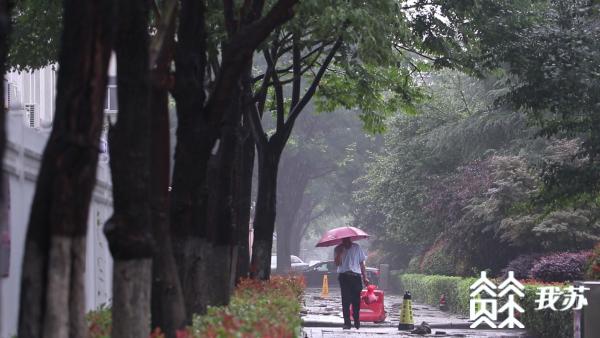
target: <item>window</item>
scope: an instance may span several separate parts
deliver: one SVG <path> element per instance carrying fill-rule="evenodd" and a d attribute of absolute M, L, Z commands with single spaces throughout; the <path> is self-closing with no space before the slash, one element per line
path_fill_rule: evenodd
<path fill-rule="evenodd" d="M 114 111 L 118 110 L 117 87 L 116 81 L 116 77 L 112 76 L 110 76 L 108 80 L 107 90 L 105 98 L 104 107 L 105 110 Z"/>
<path fill-rule="evenodd" d="M 325 263 L 320 265 L 315 269 L 318 271 L 328 272 L 329 271 L 328 266 L 328 265 L 329 264 Z"/>
<path fill-rule="evenodd" d="M 117 92 L 117 88 L 116 85 L 110 85 L 107 87 L 107 91 L 105 99 L 104 108 L 105 110 L 109 110 L 114 111 L 118 110 Z"/>

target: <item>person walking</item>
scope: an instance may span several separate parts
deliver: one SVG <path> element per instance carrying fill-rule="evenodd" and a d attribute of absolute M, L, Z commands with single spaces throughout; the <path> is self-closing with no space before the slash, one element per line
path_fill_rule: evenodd
<path fill-rule="evenodd" d="M 342 306 L 344 321 L 343 329 L 351 329 L 350 310 L 350 306 L 352 303 L 353 311 L 354 325 L 356 329 L 360 329 L 360 321 L 359 317 L 360 305 L 360 294 L 364 284 L 368 286 L 369 282 L 366 276 L 365 261 L 367 256 L 359 244 L 355 243 L 349 238 L 344 238 L 341 244 L 335 247 L 334 251 L 335 263 L 337 267 L 338 277 L 341 290 L 342 302 Z"/>

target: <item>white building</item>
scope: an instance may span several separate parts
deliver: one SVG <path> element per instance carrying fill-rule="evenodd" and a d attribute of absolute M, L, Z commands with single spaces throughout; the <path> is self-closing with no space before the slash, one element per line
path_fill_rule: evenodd
<path fill-rule="evenodd" d="M 8 109 L 6 125 L 8 139 L 3 164 L 4 174 L 8 176 L 9 190 L 9 226 L 8 233 L 0 234 L 0 247 L 10 253 L 8 271 L 0 271 L 0 338 L 8 338 L 16 335 L 20 289 L 21 268 L 24 248 L 24 242 L 28 220 L 42 153 L 49 135 L 54 115 L 54 102 L 57 73 L 53 66 L 29 73 L 9 73 L 5 75 L 5 105 Z M 86 271 L 86 309 L 90 310 L 110 301 L 112 292 L 112 261 L 103 232 L 103 224 L 112 213 L 112 188 L 106 154 L 101 154 L 101 160 L 98 167 L 97 182 L 92 199 L 88 224 Z M 108 95 L 105 105 L 107 115 L 116 115 L 116 82 L 114 62 L 111 62 Z"/>

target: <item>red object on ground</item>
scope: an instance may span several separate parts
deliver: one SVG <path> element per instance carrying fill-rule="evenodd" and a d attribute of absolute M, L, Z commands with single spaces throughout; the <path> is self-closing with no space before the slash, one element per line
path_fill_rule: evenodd
<path fill-rule="evenodd" d="M 384 307 L 384 292 L 381 290 L 376 290 L 377 287 L 374 285 L 369 285 L 366 290 L 361 290 L 361 300 L 360 307 L 359 318 L 361 322 L 383 322 L 386 317 L 386 313 Z M 351 307 L 350 314 L 352 319 L 352 305 Z"/>
<path fill-rule="evenodd" d="M 317 241 L 316 247 L 324 247 L 337 245 L 342 243 L 343 238 L 349 238 L 353 241 L 368 238 L 369 236 L 366 232 L 354 227 L 346 226 L 348 227 L 341 227 L 332 229 L 326 232 L 318 242 Z"/>
<path fill-rule="evenodd" d="M 448 310 L 445 294 L 442 294 L 440 298 L 439 305 L 439 309 L 443 311 L 444 311 Z"/>
<path fill-rule="evenodd" d="M 378 298 L 375 294 L 374 292 L 376 288 L 376 286 L 374 285 L 368 285 L 367 287 L 367 291 L 364 297 L 363 298 L 365 303 L 368 304 L 374 303 L 376 302 Z"/>

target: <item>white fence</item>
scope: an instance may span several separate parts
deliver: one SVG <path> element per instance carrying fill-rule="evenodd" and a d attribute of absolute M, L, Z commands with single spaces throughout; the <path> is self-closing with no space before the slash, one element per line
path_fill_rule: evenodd
<path fill-rule="evenodd" d="M 9 338 L 16 334 L 20 288 L 20 279 L 26 229 L 37 176 L 39 170 L 41 155 L 48 137 L 48 132 L 41 132 L 25 126 L 23 122 L 23 111 L 18 112 L 10 112 L 6 122 L 8 137 L 7 147 L 4 159 L 4 173 L 9 176 L 10 206 L 10 264 L 8 276 L 0 278 L 0 338 Z M 86 271 L 86 306 L 88 310 L 96 308 L 101 304 L 110 302 L 112 286 L 112 261 L 102 229 L 105 221 L 112 214 L 112 201 L 109 169 L 107 164 L 101 163 L 98 168 L 97 181 L 92 200 L 88 224 Z"/>

